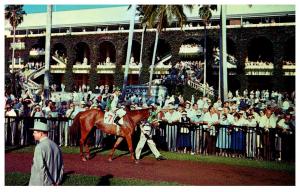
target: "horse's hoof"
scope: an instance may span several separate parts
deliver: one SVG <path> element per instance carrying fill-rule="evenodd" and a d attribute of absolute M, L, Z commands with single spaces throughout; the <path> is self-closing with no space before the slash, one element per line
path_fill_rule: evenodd
<path fill-rule="evenodd" d="M 108 162 L 112 162 L 112 159 L 110 158 L 109 157 Z"/>
<path fill-rule="evenodd" d="M 87 160 L 84 156 L 83 158 L 82 156 L 81 161 L 86 162 Z"/>

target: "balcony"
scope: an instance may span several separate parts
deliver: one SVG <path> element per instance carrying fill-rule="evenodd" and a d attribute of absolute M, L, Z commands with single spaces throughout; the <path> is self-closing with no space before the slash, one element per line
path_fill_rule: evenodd
<path fill-rule="evenodd" d="M 43 49 L 32 49 L 34 50 L 30 50 L 29 54 L 30 56 L 34 56 L 45 55 L 45 50 Z"/>
<path fill-rule="evenodd" d="M 245 71 L 246 75 L 254 75 L 265 76 L 269 76 L 273 74 L 274 67 L 273 63 L 267 62 L 261 62 L 255 61 L 257 62 L 250 61 L 245 63 Z"/>
<path fill-rule="evenodd" d="M 201 53 L 203 53 L 204 49 L 201 45 L 193 45 L 187 44 L 189 45 L 181 45 L 179 52 L 179 55 L 185 57 L 193 56 L 198 55 Z"/>
<path fill-rule="evenodd" d="M 11 43 L 10 45 L 10 49 L 14 49 L 13 48 L 16 50 L 24 50 L 25 48 L 25 43 L 23 42 L 14 42 L 16 43 Z"/>
<path fill-rule="evenodd" d="M 17 70 L 25 68 L 24 67 L 24 60 L 21 58 L 17 58 L 19 59 L 14 58 L 15 61 L 14 66 L 14 70 Z M 9 68 L 12 69 L 12 62 L 10 59 L 9 64 L 10 62 Z"/>
<path fill-rule="evenodd" d="M 50 68 L 50 72 L 53 73 L 65 73 L 66 71 L 66 65 L 61 63 L 56 65 L 51 65 Z"/>
<path fill-rule="evenodd" d="M 129 63 L 128 74 L 139 74 L 140 72 L 140 68 L 143 66 L 135 63 L 131 63 L 130 65 Z M 123 65 L 122 68 L 125 72 L 125 67 L 127 66 Z"/>
<path fill-rule="evenodd" d="M 115 63 L 108 62 L 110 63 L 100 64 L 100 62 L 98 66 L 97 64 L 97 73 L 102 74 L 114 74 L 116 67 Z"/>
<path fill-rule="evenodd" d="M 171 64 L 167 65 L 160 63 L 154 67 L 154 74 L 161 75 L 165 74 L 169 74 L 169 69 L 173 68 L 172 67 L 172 66 Z"/>
<path fill-rule="evenodd" d="M 82 64 L 78 62 L 76 62 L 74 66 L 73 64 L 73 73 L 77 73 L 78 75 L 78 73 L 82 74 L 83 73 L 87 74 L 90 73 L 91 66 L 86 64 Z"/>
<path fill-rule="evenodd" d="M 24 68 L 24 65 L 22 64 L 15 64 L 14 67 L 14 71 L 17 71 Z M 12 65 L 9 65 L 10 71 L 11 73 L 12 71 Z"/>
<path fill-rule="evenodd" d="M 296 71 L 296 66 L 294 62 L 288 62 L 290 61 L 286 62 L 284 60 L 282 68 L 284 75 L 285 76 L 295 76 L 296 74 L 295 69 Z"/>

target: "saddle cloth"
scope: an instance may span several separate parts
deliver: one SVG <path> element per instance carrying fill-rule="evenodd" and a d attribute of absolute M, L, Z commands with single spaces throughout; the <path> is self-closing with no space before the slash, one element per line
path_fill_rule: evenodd
<path fill-rule="evenodd" d="M 105 111 L 104 119 L 104 123 L 107 124 L 115 124 L 114 121 L 115 117 L 116 119 L 116 114 L 110 111 L 106 112 Z M 122 117 L 119 121 L 120 122 L 118 123 L 122 125 L 123 123 L 123 119 Z"/>

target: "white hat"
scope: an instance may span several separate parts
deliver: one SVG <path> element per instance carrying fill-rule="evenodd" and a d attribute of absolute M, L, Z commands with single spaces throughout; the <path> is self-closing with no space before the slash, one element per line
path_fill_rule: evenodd
<path fill-rule="evenodd" d="M 30 130 L 48 132 L 49 130 L 48 126 L 46 125 L 48 124 L 46 124 L 38 121 L 34 123 L 34 128 L 31 128 Z"/>

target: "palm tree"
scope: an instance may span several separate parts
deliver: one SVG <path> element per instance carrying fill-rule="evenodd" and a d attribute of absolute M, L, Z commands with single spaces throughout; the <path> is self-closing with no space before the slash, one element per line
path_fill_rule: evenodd
<path fill-rule="evenodd" d="M 15 58 L 15 40 L 16 30 L 17 26 L 23 22 L 23 16 L 27 14 L 26 13 L 23 9 L 23 5 L 7 5 L 5 8 L 5 19 L 8 20 L 13 29 L 13 37 L 12 56 L 12 77 L 11 75 L 12 81 L 12 90 L 16 95 L 17 93 L 15 83 L 14 71 L 15 61 L 14 56 Z"/>
<path fill-rule="evenodd" d="M 206 58 L 207 40 L 207 26 L 210 22 L 210 20 L 212 16 L 212 12 L 213 10 L 217 10 L 217 5 L 202 5 L 199 9 L 199 15 L 202 20 L 203 20 L 205 36 L 204 43 L 204 85 L 205 87 L 203 91 L 203 96 L 207 95 L 206 94 Z"/>
<path fill-rule="evenodd" d="M 145 24 L 151 28 L 155 26 L 156 24 L 156 35 L 155 42 L 152 59 L 150 74 L 149 83 L 148 95 L 150 95 L 151 86 L 152 82 L 154 65 L 155 60 L 158 41 L 159 34 L 160 34 L 163 28 L 164 28 L 176 18 L 178 21 L 180 26 L 182 27 L 186 21 L 187 19 L 186 15 L 184 13 L 183 9 L 184 9 L 182 5 L 143 5 L 144 16 L 142 19 L 142 24 Z M 191 5 L 185 7 L 192 9 Z"/>

